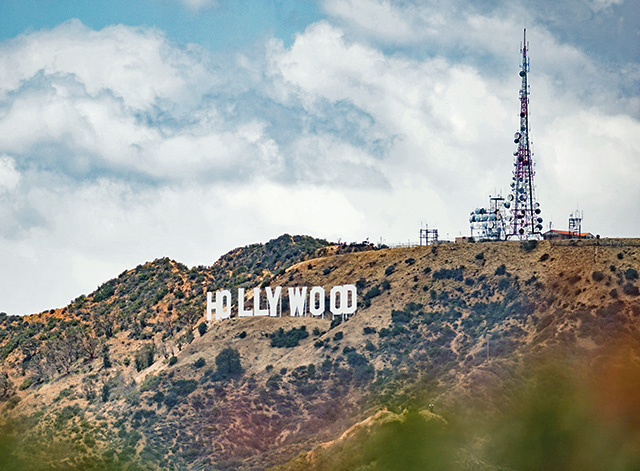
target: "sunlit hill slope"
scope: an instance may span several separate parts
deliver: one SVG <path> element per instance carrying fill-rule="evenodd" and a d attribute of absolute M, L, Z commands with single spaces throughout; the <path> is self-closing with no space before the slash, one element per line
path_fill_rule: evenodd
<path fill-rule="evenodd" d="M 255 244 L 229 252 L 214 264 L 190 269 L 173 260 L 159 259 L 127 271 L 64 308 L 24 317 L 0 316 L 0 404 L 4 434 L 0 451 L 0 468 L 27 469 L 368 469 L 629 469 L 640 464 L 640 389 L 639 270 L 640 242 L 635 240 L 598 240 L 596 245 L 505 242 L 383 249 L 361 244 L 335 246 L 310 237 L 284 235 L 265 244 Z M 259 286 L 335 286 L 350 283 L 358 287 L 358 312 L 345 322 L 306 317 L 234 318 L 207 326 L 205 320 L 206 291 Z"/>

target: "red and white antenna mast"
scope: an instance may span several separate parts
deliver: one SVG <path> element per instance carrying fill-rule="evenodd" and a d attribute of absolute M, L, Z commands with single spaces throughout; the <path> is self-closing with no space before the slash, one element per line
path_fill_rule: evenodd
<path fill-rule="evenodd" d="M 511 192 L 505 205 L 509 212 L 507 234 L 507 238 L 511 240 L 515 239 L 524 240 L 541 238 L 542 222 L 540 206 L 535 197 L 533 154 L 530 143 L 528 106 L 529 102 L 528 84 L 529 60 L 527 56 L 526 28 L 525 27 L 523 44 L 521 48 L 522 62 L 519 74 L 522 80 L 521 88 L 519 93 L 520 101 L 520 130 L 514 134 L 514 141 L 517 145 L 517 149 L 514 153 L 515 159 Z"/>

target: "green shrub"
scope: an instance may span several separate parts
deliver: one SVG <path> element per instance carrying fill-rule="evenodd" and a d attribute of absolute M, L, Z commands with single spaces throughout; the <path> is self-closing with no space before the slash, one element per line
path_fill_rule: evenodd
<path fill-rule="evenodd" d="M 632 296 L 639 296 L 640 294 L 639 288 L 630 283 L 626 283 L 622 288 L 623 292 L 627 295 Z"/>
<path fill-rule="evenodd" d="M 393 310 L 391 314 L 392 322 L 395 324 L 405 324 L 410 322 L 411 321 L 411 317 L 409 313 L 405 311 L 403 311 Z"/>
<path fill-rule="evenodd" d="M 362 355 L 352 351 L 347 354 L 347 362 L 353 371 L 353 379 L 356 384 L 361 384 L 372 380 L 375 374 L 374 368 L 370 365 L 368 360 Z"/>
<path fill-rule="evenodd" d="M 52 401 L 57 402 L 65 398 L 73 399 L 75 396 L 73 390 L 70 388 L 63 388 L 59 393 Z"/>
<path fill-rule="evenodd" d="M 172 384 L 171 388 L 168 393 L 170 395 L 174 394 L 179 397 L 182 396 L 186 396 L 190 394 L 197 389 L 198 384 L 196 380 L 191 379 L 189 380 L 178 380 Z"/>
<path fill-rule="evenodd" d="M 194 369 L 199 369 L 205 366 L 206 362 L 204 358 L 200 357 L 195 361 L 193 365 Z"/>
<path fill-rule="evenodd" d="M 299 345 L 299 342 L 309 336 L 305 326 L 301 326 L 300 328 L 293 328 L 285 332 L 282 327 L 270 335 L 271 339 L 271 347 L 282 348 L 291 348 Z"/>
<path fill-rule="evenodd" d="M 176 356 L 172 356 L 169 358 L 168 365 L 171 366 L 172 366 L 178 362 L 178 360 Z"/>
<path fill-rule="evenodd" d="M 452 279 L 458 281 L 463 281 L 463 271 L 462 267 L 455 268 L 449 269 L 444 268 L 433 272 L 433 278 L 442 280 L 447 279 Z"/>
<path fill-rule="evenodd" d="M 506 274 L 506 266 L 503 264 L 496 268 L 496 269 L 494 274 L 497 276 L 502 276 Z"/>
<path fill-rule="evenodd" d="M 203 336 L 207 331 L 207 325 L 205 322 L 201 322 L 198 326 L 197 328 L 200 335 L 201 336 Z"/>
<path fill-rule="evenodd" d="M 11 410 L 16 407 L 21 400 L 22 399 L 18 396 L 16 395 L 12 395 L 6 402 L 6 406 L 7 410 Z"/>
<path fill-rule="evenodd" d="M 216 373 L 223 378 L 227 378 L 241 375 L 243 371 L 241 365 L 239 353 L 234 349 L 229 347 L 222 350 L 215 359 L 217 369 Z"/>
<path fill-rule="evenodd" d="M 0 402 L 7 400 L 15 394 L 15 388 L 13 382 L 9 378 L 7 372 L 0 371 Z"/>
<path fill-rule="evenodd" d="M 115 292 L 115 280 L 110 280 L 97 289 L 93 297 L 93 302 L 98 303 L 105 300 L 109 299 Z"/>
<path fill-rule="evenodd" d="M 108 369 L 112 367 L 112 364 L 109 353 L 108 348 L 104 348 L 102 356 L 103 363 L 103 367 L 104 369 Z"/>
<path fill-rule="evenodd" d="M 274 374 L 268 378 L 265 384 L 266 387 L 271 390 L 275 390 L 279 388 L 280 386 L 281 380 L 282 378 L 280 374 L 276 373 Z"/>
<path fill-rule="evenodd" d="M 365 308 L 370 306 L 371 304 L 371 299 L 372 299 L 380 295 L 382 291 L 378 285 L 371 287 L 364 295 L 363 298 L 363 304 Z"/>
<path fill-rule="evenodd" d="M 155 375 L 147 375 L 144 380 L 140 387 L 140 392 L 152 391 L 156 390 L 161 382 L 161 378 Z"/>
<path fill-rule="evenodd" d="M 24 390 L 30 387 L 35 381 L 33 377 L 28 377 L 30 378 L 25 379 L 21 385 L 19 386 L 19 390 Z"/>
<path fill-rule="evenodd" d="M 531 240 L 525 240 L 521 242 L 521 248 L 527 252 L 529 252 L 535 249 L 536 248 L 538 244 L 538 240 L 533 239 Z"/>
<path fill-rule="evenodd" d="M 137 371 L 141 371 L 152 365 L 154 361 L 155 351 L 155 344 L 151 343 L 142 346 L 135 354 L 135 366 Z"/>
<path fill-rule="evenodd" d="M 110 392 L 110 386 L 108 383 L 104 383 L 102 389 L 101 394 L 101 398 L 102 402 L 106 402 L 109 400 Z"/>

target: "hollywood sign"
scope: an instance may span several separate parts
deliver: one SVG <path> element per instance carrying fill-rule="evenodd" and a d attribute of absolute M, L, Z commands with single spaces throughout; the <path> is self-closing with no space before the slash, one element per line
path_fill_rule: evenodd
<path fill-rule="evenodd" d="M 262 288 L 253 288 L 253 302 L 251 308 L 245 305 L 245 288 L 237 288 L 237 317 L 282 317 L 282 287 L 278 286 L 274 288 L 266 287 L 264 299 L 262 295 Z M 289 317 L 304 317 L 308 316 L 324 318 L 326 311 L 326 293 L 324 288 L 320 286 L 314 286 L 308 291 L 307 287 L 287 288 L 289 304 Z M 331 287 L 329 301 L 329 311 L 334 318 L 338 316 L 346 317 L 355 314 L 357 307 L 357 290 L 355 285 L 350 284 Z M 215 321 L 232 318 L 232 295 L 230 290 L 222 290 L 215 293 L 215 300 L 212 292 L 207 292 L 206 321 L 211 323 L 215 311 Z"/>

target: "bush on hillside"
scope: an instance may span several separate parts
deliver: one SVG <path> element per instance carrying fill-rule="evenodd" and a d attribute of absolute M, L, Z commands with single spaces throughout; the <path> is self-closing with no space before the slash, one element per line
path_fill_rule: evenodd
<path fill-rule="evenodd" d="M 224 349 L 216 356 L 215 361 L 217 369 L 216 373 L 223 379 L 241 375 L 243 371 L 240 360 L 240 357 L 238 351 L 230 347 Z"/>
<path fill-rule="evenodd" d="M 152 365 L 154 361 L 155 351 L 155 345 L 152 343 L 143 346 L 136 352 L 135 357 L 135 366 L 137 371 L 141 371 Z"/>
<path fill-rule="evenodd" d="M 6 372 L 0 372 L 0 402 L 6 401 L 15 394 L 15 388 L 13 382 L 9 378 Z"/>
<path fill-rule="evenodd" d="M 448 269 L 444 268 L 439 270 L 434 271 L 432 275 L 434 279 L 438 279 L 442 280 L 447 279 L 452 279 L 458 281 L 463 281 L 463 267 L 456 268 Z"/>
<path fill-rule="evenodd" d="M 201 322 L 198 326 L 198 331 L 201 337 L 202 336 L 207 332 L 207 325 L 205 322 Z"/>
<path fill-rule="evenodd" d="M 282 348 L 291 348 L 299 345 L 299 342 L 309 336 L 305 326 L 301 326 L 300 328 L 293 328 L 287 331 L 281 328 L 271 334 L 271 347 Z"/>
<path fill-rule="evenodd" d="M 494 274 L 497 276 L 502 276 L 506 274 L 506 266 L 503 264 L 499 266 L 496 269 Z"/>

